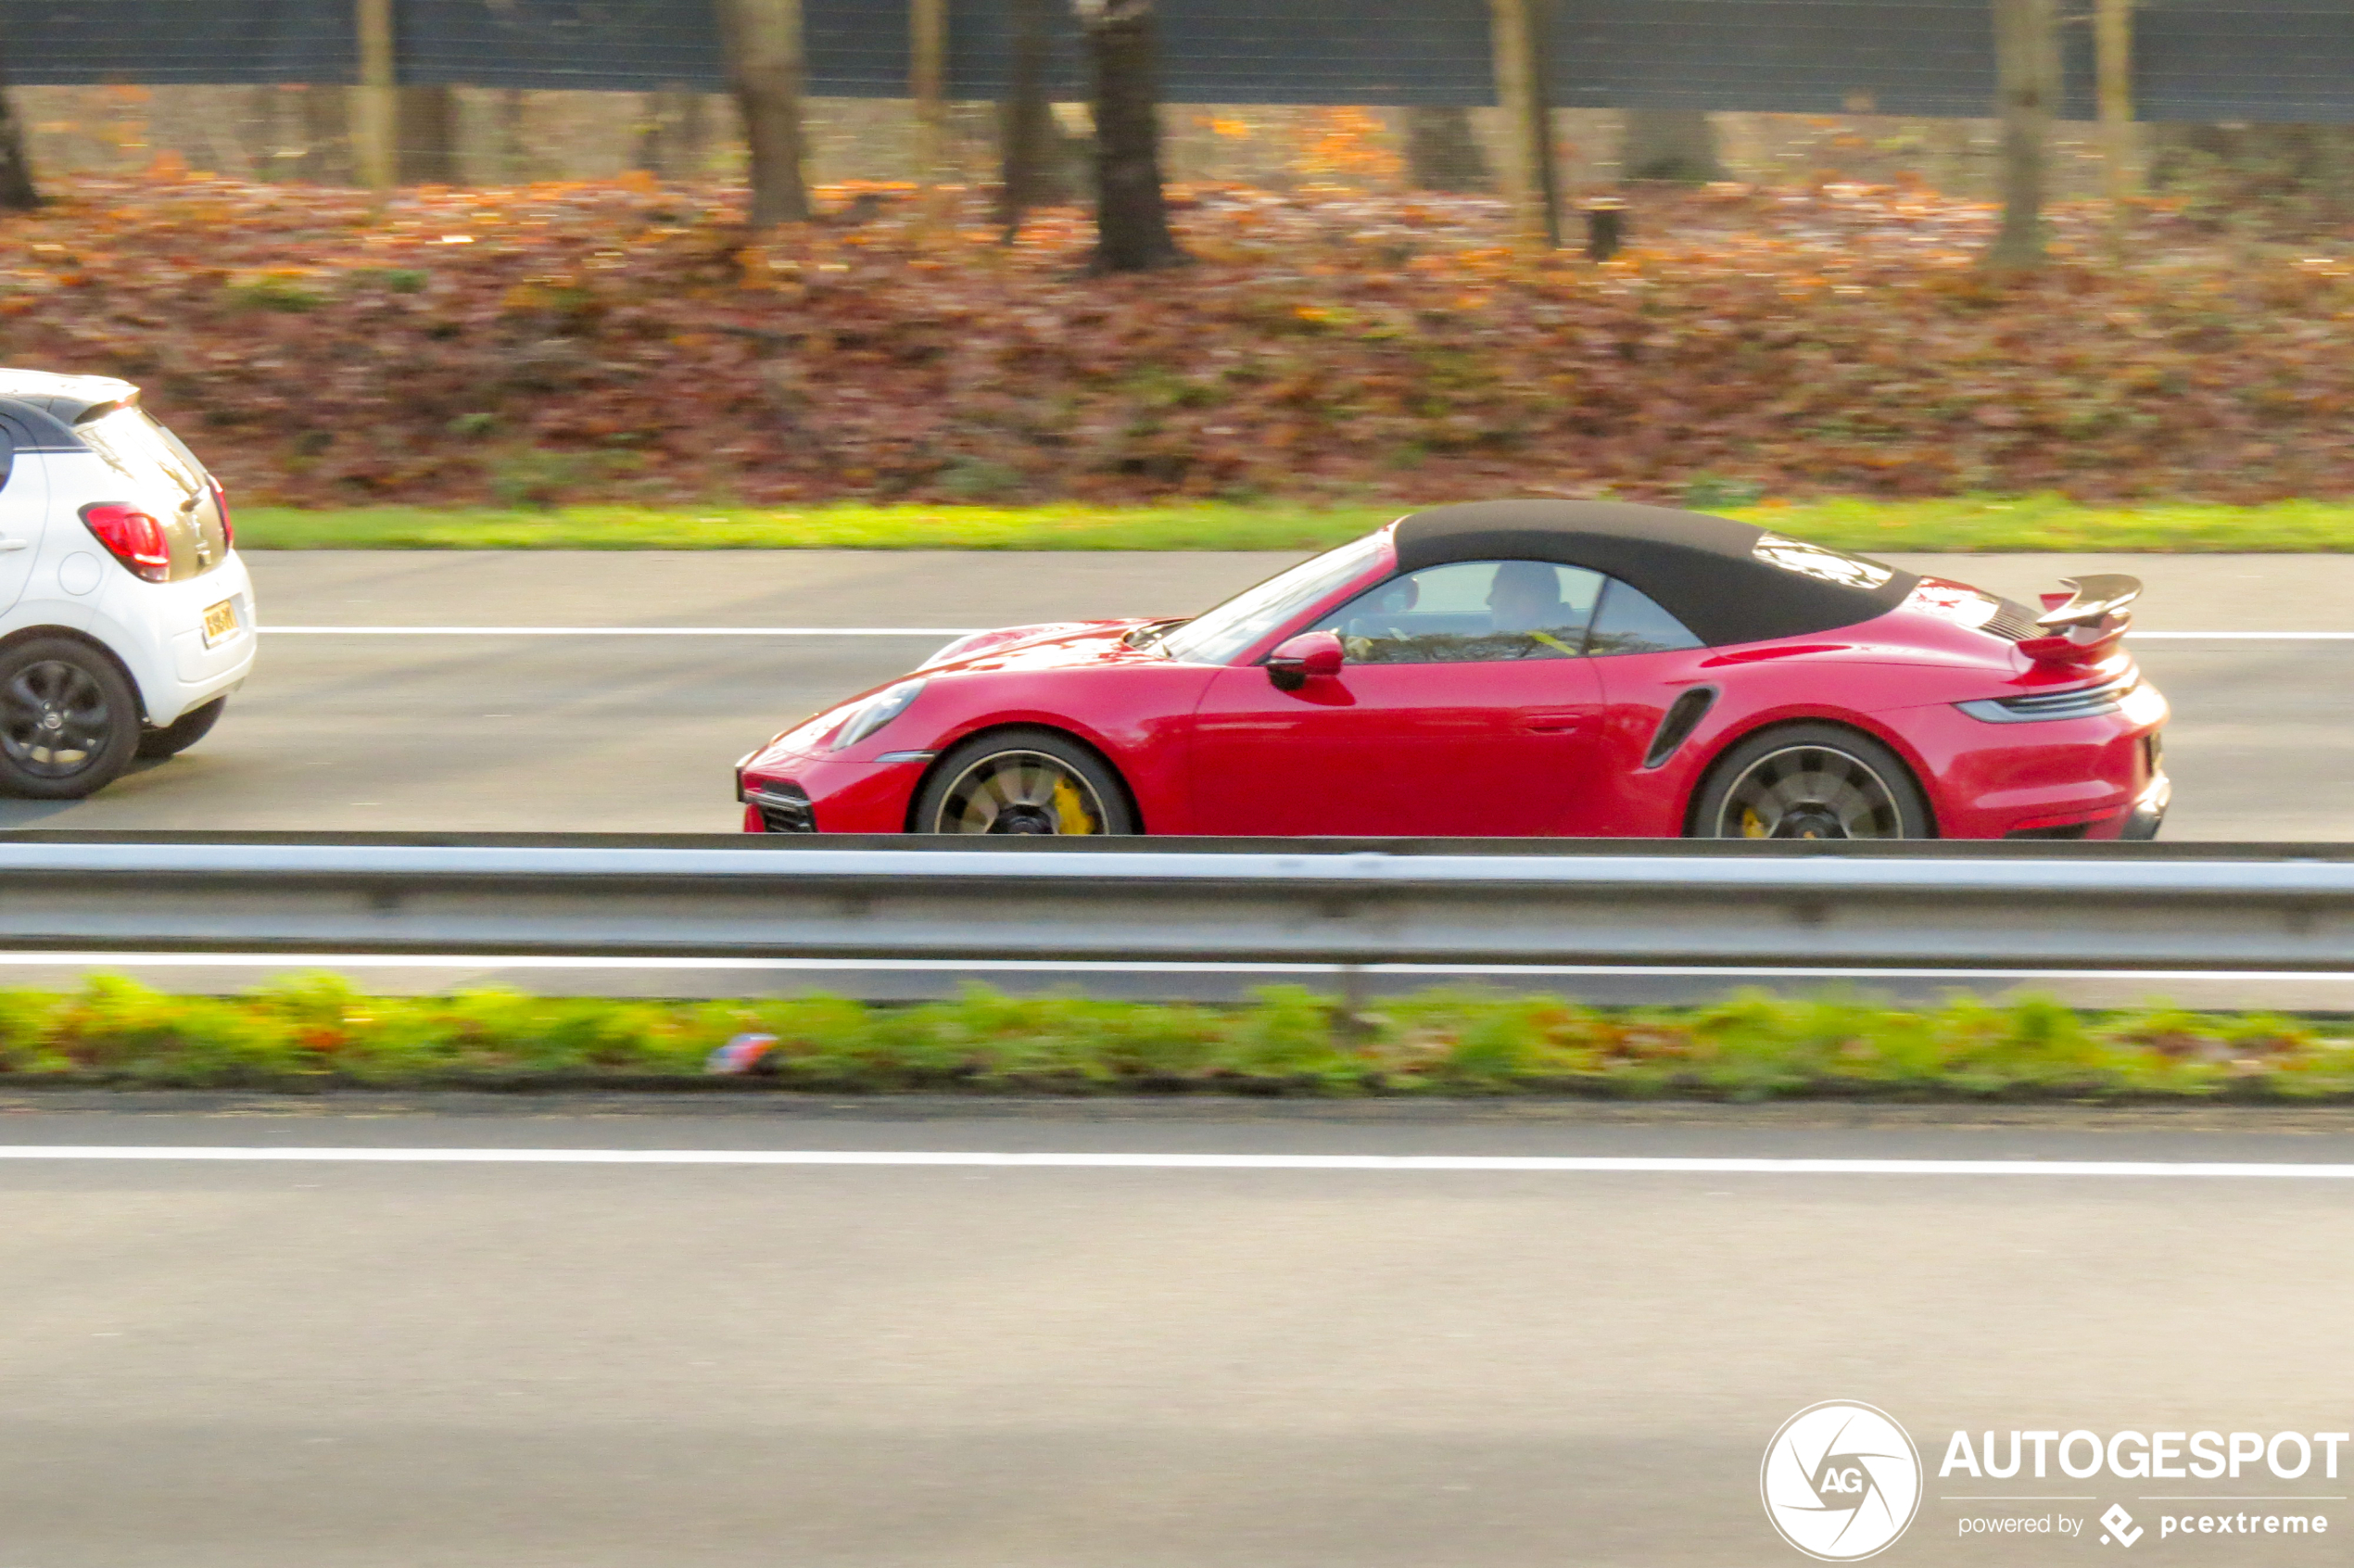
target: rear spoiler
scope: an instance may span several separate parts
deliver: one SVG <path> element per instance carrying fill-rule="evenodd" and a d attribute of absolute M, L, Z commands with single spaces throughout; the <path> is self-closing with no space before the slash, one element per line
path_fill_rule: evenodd
<path fill-rule="evenodd" d="M 2144 587 L 2138 578 L 2121 574 L 2098 574 L 2060 580 L 2069 592 L 2041 594 L 2044 611 L 2034 623 L 2047 634 L 2019 642 L 2019 650 L 2038 664 L 2080 667 L 2097 663 L 2112 654 L 2132 623 L 2124 607 L 2141 595 Z"/>

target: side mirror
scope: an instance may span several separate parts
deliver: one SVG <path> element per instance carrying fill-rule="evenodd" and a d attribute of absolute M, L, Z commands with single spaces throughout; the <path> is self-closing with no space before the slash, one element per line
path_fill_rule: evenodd
<path fill-rule="evenodd" d="M 1329 630 L 1305 632 L 1279 645 L 1265 660 L 1270 680 L 1281 689 L 1296 690 L 1310 678 L 1337 677 L 1345 664 L 1345 652 L 1339 638 Z"/>

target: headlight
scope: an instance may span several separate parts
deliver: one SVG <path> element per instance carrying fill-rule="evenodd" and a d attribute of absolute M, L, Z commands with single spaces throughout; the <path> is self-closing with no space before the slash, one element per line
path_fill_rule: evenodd
<path fill-rule="evenodd" d="M 897 683 L 867 700 L 842 724 L 829 748 L 832 752 L 842 751 L 873 735 L 905 711 L 921 692 L 926 683 L 922 678 Z"/>

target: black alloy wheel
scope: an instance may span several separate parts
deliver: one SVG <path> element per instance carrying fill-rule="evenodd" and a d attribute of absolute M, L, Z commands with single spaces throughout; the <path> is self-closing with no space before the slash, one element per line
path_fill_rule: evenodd
<path fill-rule="evenodd" d="M 137 703 L 127 680 L 108 658 L 80 641 L 48 637 L 21 643 L 0 655 L 0 790 L 32 798 L 67 799 L 85 797 L 116 778 L 134 756 L 141 730 Z"/>
<path fill-rule="evenodd" d="M 916 831 L 964 835 L 1124 835 L 1135 831 L 1123 790 L 1108 769 L 1088 751 L 1048 730 L 1015 730 L 982 737 L 951 753 L 936 770 L 918 796 L 913 817 Z"/>
<path fill-rule="evenodd" d="M 1740 743 L 1718 764 L 1694 814 L 1695 837 L 1787 840 L 1918 839 L 1935 836 L 1926 803 L 1907 767 L 1886 746 L 1834 726 L 1808 725 L 1770 731 Z"/>

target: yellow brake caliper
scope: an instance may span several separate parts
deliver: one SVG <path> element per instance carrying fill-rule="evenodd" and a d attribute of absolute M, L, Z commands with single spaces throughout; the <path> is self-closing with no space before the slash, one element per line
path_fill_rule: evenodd
<path fill-rule="evenodd" d="M 1744 808 L 1741 820 L 1742 837 L 1753 839 L 1762 839 L 1768 836 L 1766 823 L 1753 807 Z"/>
<path fill-rule="evenodd" d="M 1079 792 L 1069 778 L 1057 777 L 1053 792 L 1058 832 L 1064 834 L 1093 834 L 1097 830 L 1095 822 L 1087 810 Z"/>

